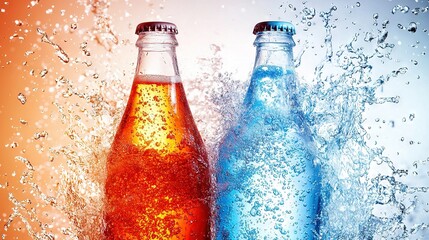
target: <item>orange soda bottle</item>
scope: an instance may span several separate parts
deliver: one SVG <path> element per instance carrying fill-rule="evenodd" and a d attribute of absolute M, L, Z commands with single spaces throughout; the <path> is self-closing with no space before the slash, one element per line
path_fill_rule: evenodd
<path fill-rule="evenodd" d="M 128 103 L 111 148 L 107 161 L 107 177 L 105 182 L 104 235 L 106 239 L 173 239 L 177 240 L 186 239 L 210 239 L 211 194 L 210 174 L 207 154 L 202 140 L 194 121 L 185 96 L 178 69 L 175 50 L 177 29 L 174 24 L 165 22 L 144 22 L 137 26 L 136 32 L 139 36 L 136 45 L 139 49 L 137 68 Z"/>

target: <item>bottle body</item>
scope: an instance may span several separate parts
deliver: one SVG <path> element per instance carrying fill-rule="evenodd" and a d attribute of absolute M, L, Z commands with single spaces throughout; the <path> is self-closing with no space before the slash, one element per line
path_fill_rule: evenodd
<path fill-rule="evenodd" d="M 317 230 L 317 219 L 319 204 L 319 168 L 314 164 L 315 150 L 311 137 L 296 99 L 295 90 L 296 77 L 292 66 L 272 65 L 276 61 L 265 61 L 259 57 L 266 55 L 265 49 L 258 48 L 257 58 L 251 81 L 244 104 L 244 111 L 239 120 L 238 124 L 229 131 L 220 147 L 216 176 L 217 186 L 216 207 L 217 211 L 216 222 L 216 235 L 218 239 L 313 239 Z M 269 51 L 279 51 L 269 47 Z M 270 53 L 271 57 L 279 53 Z M 279 49 L 283 51 L 288 49 Z"/>
<path fill-rule="evenodd" d="M 117 132 L 107 160 L 107 177 L 105 183 L 105 207 L 104 214 L 106 239 L 208 239 L 210 235 L 210 177 L 207 154 L 188 105 L 180 78 L 176 73 L 171 76 L 155 74 L 146 74 L 138 67 L 127 106 Z M 139 53 L 140 60 L 147 61 L 144 55 L 159 54 L 150 50 L 148 54 Z M 142 63 L 138 65 L 150 66 L 153 62 L 152 58 L 150 64 Z"/>

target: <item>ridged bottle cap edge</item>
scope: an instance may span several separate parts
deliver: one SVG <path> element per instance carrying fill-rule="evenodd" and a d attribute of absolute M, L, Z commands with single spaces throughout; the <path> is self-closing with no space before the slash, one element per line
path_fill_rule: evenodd
<path fill-rule="evenodd" d="M 178 34 L 177 26 L 174 24 L 169 22 L 155 21 L 152 21 L 148 22 L 143 22 L 137 25 L 135 33 L 137 35 L 143 32 L 164 32 Z"/>
<path fill-rule="evenodd" d="M 260 22 L 256 24 L 253 30 L 253 34 L 256 34 L 260 32 L 270 31 L 275 32 L 284 32 L 293 35 L 296 33 L 294 25 L 292 23 L 283 21 L 263 21 L 265 22 Z"/>

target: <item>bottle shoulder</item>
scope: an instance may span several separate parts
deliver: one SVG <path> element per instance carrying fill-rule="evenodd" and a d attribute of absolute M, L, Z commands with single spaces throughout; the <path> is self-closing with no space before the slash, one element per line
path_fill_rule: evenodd
<path fill-rule="evenodd" d="M 131 144 L 143 149 L 154 149 L 167 154 L 185 151 L 194 151 L 191 149 L 204 149 L 203 143 L 188 105 L 182 83 L 178 82 L 158 81 L 142 81 L 140 78 L 139 81 L 135 81 L 133 85 L 127 106 L 115 137 L 114 144 L 119 141 L 122 144 Z"/>

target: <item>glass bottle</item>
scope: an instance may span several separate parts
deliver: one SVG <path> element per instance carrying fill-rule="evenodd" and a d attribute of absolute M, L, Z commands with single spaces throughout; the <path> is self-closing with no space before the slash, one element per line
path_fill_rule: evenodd
<path fill-rule="evenodd" d="M 104 235 L 106 239 L 210 239 L 210 202 L 211 198 L 209 165 L 205 148 L 190 111 L 178 70 L 175 49 L 178 44 L 176 38 L 177 30 L 175 24 L 164 22 L 144 22 L 137 26 L 136 33 L 139 37 L 136 44 L 139 49 L 136 73 L 127 105 L 107 159 L 107 177 L 105 182 Z"/>
<path fill-rule="evenodd" d="M 258 23 L 254 28 L 256 52 L 256 59 L 249 87 L 245 97 L 243 113 L 239 119 L 238 124 L 230 129 L 220 146 L 216 175 L 217 182 L 215 203 L 217 212 L 215 221 L 216 231 L 216 239 L 228 240 L 249 239 L 303 239 L 307 240 L 315 238 L 318 230 L 318 216 L 320 184 L 319 168 L 315 163 L 315 148 L 297 98 L 297 86 L 292 49 L 295 45 L 292 37 L 295 33 L 295 27 L 287 22 L 269 21 Z"/>

